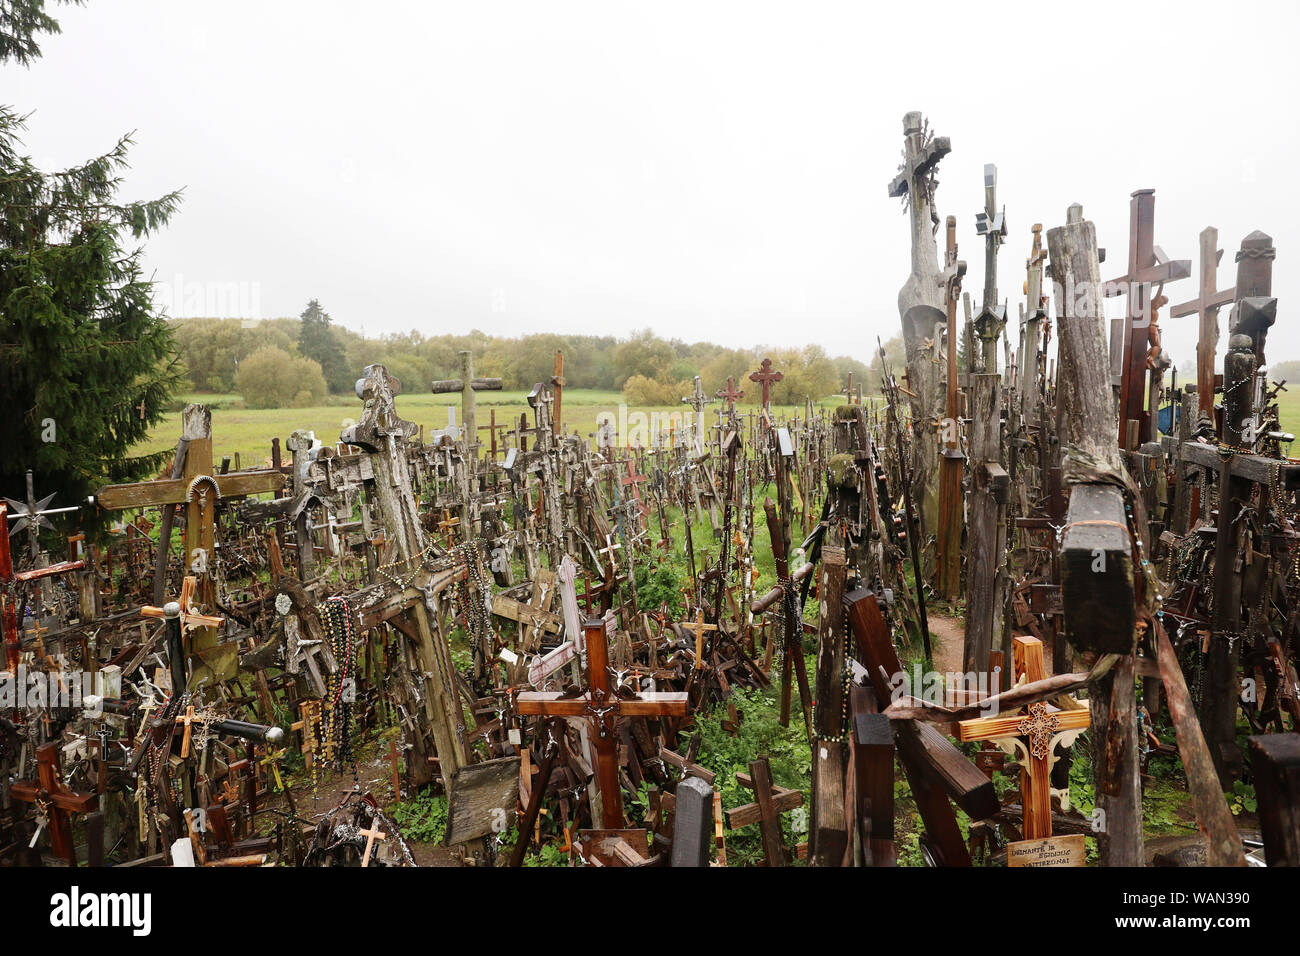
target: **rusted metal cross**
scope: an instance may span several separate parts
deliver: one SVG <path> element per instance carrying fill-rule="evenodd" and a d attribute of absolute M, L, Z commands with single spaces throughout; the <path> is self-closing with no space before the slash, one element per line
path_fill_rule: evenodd
<path fill-rule="evenodd" d="M 783 373 L 773 370 L 771 358 L 764 358 L 760 364 L 760 368 L 749 375 L 750 380 L 760 384 L 762 391 L 762 412 L 767 413 L 770 403 L 770 390 L 772 384 L 783 380 Z"/>

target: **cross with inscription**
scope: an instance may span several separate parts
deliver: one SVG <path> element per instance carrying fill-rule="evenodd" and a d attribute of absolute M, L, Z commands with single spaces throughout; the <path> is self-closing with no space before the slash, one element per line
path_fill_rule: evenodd
<path fill-rule="evenodd" d="M 1050 771 L 1054 762 L 1053 751 L 1058 744 L 1068 747 L 1091 724 L 1088 707 L 1060 711 L 1043 700 L 1027 706 L 1024 713 L 960 721 L 958 727 L 960 741 L 992 740 L 1009 753 L 1019 753 L 1021 770 L 1020 782 L 1025 839 L 1045 838 L 1052 835 Z M 1021 635 L 1012 642 L 1017 683 L 1032 683 L 1046 678 L 1042 642 L 1036 638 Z"/>
<path fill-rule="evenodd" d="M 518 695 L 515 711 L 522 716 L 583 717 L 589 721 L 594 732 L 598 784 L 601 797 L 603 828 L 620 829 L 624 823 L 619 777 L 617 719 L 627 717 L 684 717 L 687 711 L 687 694 L 672 692 L 649 692 L 623 697 L 610 685 L 606 624 L 602 618 L 587 618 L 583 624 L 586 642 L 588 690 L 576 696 L 565 693 L 543 692 L 525 692 Z"/>

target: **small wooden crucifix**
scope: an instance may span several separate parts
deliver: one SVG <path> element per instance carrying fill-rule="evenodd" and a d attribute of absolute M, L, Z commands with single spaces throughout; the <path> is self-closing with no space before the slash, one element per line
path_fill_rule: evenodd
<path fill-rule="evenodd" d="M 360 835 L 366 838 L 366 844 L 361 864 L 361 868 L 367 868 L 371 858 L 376 840 L 383 841 L 387 839 L 387 834 L 380 830 L 376 820 L 372 820 L 369 829 L 360 831 Z"/>

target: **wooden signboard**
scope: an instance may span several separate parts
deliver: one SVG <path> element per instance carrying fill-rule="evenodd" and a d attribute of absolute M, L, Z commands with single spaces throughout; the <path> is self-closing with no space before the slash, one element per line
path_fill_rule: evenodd
<path fill-rule="evenodd" d="M 1075 834 L 1012 842 L 1007 844 L 1007 867 L 1085 867 L 1085 835 Z"/>
<path fill-rule="evenodd" d="M 514 756 L 461 767 L 454 772 L 444 844 L 450 846 L 464 843 L 496 833 L 504 833 L 512 823 L 518 801 L 519 773 L 520 757 Z"/>

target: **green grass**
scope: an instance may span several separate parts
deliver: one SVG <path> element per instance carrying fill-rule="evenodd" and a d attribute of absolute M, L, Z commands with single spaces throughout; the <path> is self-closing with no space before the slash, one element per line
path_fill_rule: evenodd
<path fill-rule="evenodd" d="M 269 463 L 272 438 L 279 437 L 282 445 L 295 429 L 311 429 L 322 442 L 336 441 L 342 428 L 353 421 L 361 410 L 361 402 L 350 396 L 332 396 L 326 404 L 302 408 L 268 409 L 247 409 L 236 394 L 192 394 L 179 397 L 178 410 L 167 415 L 152 431 L 139 450 L 146 453 L 174 449 L 180 434 L 180 406 L 192 402 L 203 402 L 211 408 L 214 458 L 239 455 L 241 467 L 250 468 Z M 622 397 L 617 391 L 568 389 L 562 394 L 564 426 L 587 437 L 595 436 L 599 414 L 608 412 L 617 418 Z M 449 408 L 456 407 L 456 422 L 460 423 L 460 394 L 417 394 L 399 396 L 396 403 L 400 415 L 424 427 L 427 432 L 447 427 Z M 534 419 L 524 391 L 479 392 L 477 404 L 478 426 L 488 426 L 494 411 L 498 425 L 516 424 L 525 412 L 530 425 Z M 670 406 L 629 406 L 628 413 L 681 414 L 690 410 L 684 405 Z M 775 415 L 788 417 L 802 412 L 802 406 L 772 406 Z M 705 409 L 706 423 L 715 422 L 717 403 Z M 833 395 L 818 403 L 819 407 L 834 407 L 839 399 Z M 746 414 L 755 406 L 743 405 L 738 409 Z M 487 441 L 486 430 L 480 436 Z"/>

